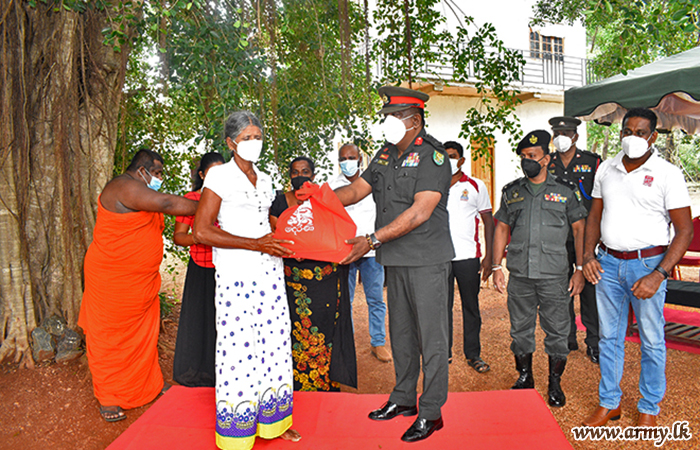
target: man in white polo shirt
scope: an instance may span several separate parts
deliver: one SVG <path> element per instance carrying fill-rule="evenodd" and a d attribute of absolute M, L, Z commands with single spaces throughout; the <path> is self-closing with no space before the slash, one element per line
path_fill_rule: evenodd
<path fill-rule="evenodd" d="M 453 325 L 454 282 L 457 279 L 462 305 L 463 327 L 463 350 L 469 366 L 479 373 L 485 373 L 491 368 L 481 357 L 480 335 L 481 323 L 478 299 L 480 288 L 480 272 L 482 280 L 487 280 L 492 270 L 492 256 L 494 225 L 491 204 L 488 191 L 483 181 L 468 176 L 460 170 L 465 161 L 463 146 L 457 142 L 449 141 L 444 143 L 452 168 L 452 177 L 447 206 L 450 223 L 450 232 L 456 255 L 452 262 L 452 271 L 449 282 L 448 309 L 450 359 L 452 355 Z M 485 249 L 482 255 L 479 239 L 479 222 L 481 218 L 484 224 Z"/>
<path fill-rule="evenodd" d="M 653 144 L 657 138 L 655 113 L 648 109 L 637 108 L 629 110 L 623 119 L 621 135 L 623 152 L 601 164 L 595 178 L 592 203 L 585 232 L 584 257 L 584 275 L 596 288 L 600 330 L 600 366 L 599 405 L 592 415 L 583 422 L 588 426 L 603 426 L 610 420 L 618 420 L 621 414 L 620 402 L 622 394 L 620 386 L 624 365 L 624 346 L 629 304 L 633 306 L 640 332 L 642 357 L 639 387 L 642 396 L 637 405 L 639 413 L 637 426 L 656 426 L 656 417 L 666 388 L 665 371 L 666 354 L 663 310 L 666 292 L 666 280 L 675 265 L 685 253 L 693 235 L 689 196 L 682 172 L 659 156 Z M 673 226 L 675 234 L 670 240 L 669 221 Z M 597 256 L 593 253 L 600 240 Z"/>
<path fill-rule="evenodd" d="M 368 307 L 369 325 L 369 330 L 371 341 L 371 352 L 379 361 L 388 363 L 392 361 L 391 354 L 385 344 L 385 327 L 386 305 L 383 298 L 384 268 L 375 260 L 375 251 L 371 250 L 364 257 L 350 264 L 349 281 L 350 298 L 352 303 L 354 296 L 358 270 L 360 273 L 363 287 Z M 360 176 L 360 155 L 358 147 L 353 144 L 345 144 L 339 150 L 339 164 L 342 172 L 328 184 L 333 190 L 350 184 Z M 375 227 L 376 207 L 372 196 L 368 196 L 356 204 L 347 206 L 346 210 L 357 226 L 357 236 L 374 233 Z"/>

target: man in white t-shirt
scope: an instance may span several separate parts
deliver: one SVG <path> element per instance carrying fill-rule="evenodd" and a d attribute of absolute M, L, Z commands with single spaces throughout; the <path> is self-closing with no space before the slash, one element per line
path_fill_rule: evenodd
<path fill-rule="evenodd" d="M 689 194 L 681 171 L 660 157 L 652 145 L 657 138 L 655 113 L 647 108 L 629 109 L 622 122 L 622 152 L 601 164 L 595 178 L 592 204 L 585 232 L 584 257 L 584 275 L 596 288 L 600 330 L 600 366 L 599 405 L 593 414 L 583 422 L 587 426 L 603 426 L 610 420 L 618 420 L 621 414 L 620 402 L 622 394 L 620 384 L 624 367 L 624 347 L 629 303 L 633 307 L 640 332 L 642 356 L 639 389 L 642 397 L 636 406 L 640 414 L 636 426 L 656 426 L 656 417 L 666 389 L 665 370 L 666 354 L 663 310 L 666 292 L 666 279 L 687 249 L 693 235 Z M 673 225 L 675 233 L 672 240 L 668 223 Z M 600 241 L 598 254 L 593 253 Z"/>
<path fill-rule="evenodd" d="M 494 225 L 491 204 L 488 191 L 483 181 L 470 177 L 461 170 L 465 160 L 463 146 L 457 142 L 449 141 L 444 143 L 452 169 L 452 176 L 447 208 L 449 213 L 450 231 L 456 255 L 452 262 L 452 270 L 449 282 L 448 310 L 449 314 L 449 355 L 452 356 L 453 326 L 452 312 L 454 300 L 454 283 L 456 278 L 459 289 L 462 305 L 463 327 L 463 349 L 469 365 L 479 373 L 485 373 L 491 368 L 481 357 L 480 335 L 481 323 L 478 299 L 480 280 L 487 280 L 492 270 L 492 256 Z M 479 240 L 479 220 L 483 220 L 486 245 L 483 254 Z"/>
<path fill-rule="evenodd" d="M 385 338 L 386 334 L 385 327 L 386 305 L 383 298 L 384 268 L 375 260 L 375 251 L 371 250 L 362 258 L 350 264 L 349 279 L 349 285 L 351 305 L 353 301 L 358 271 L 360 272 L 363 288 L 368 306 L 369 330 L 371 341 L 371 352 L 379 361 L 388 363 L 392 361 L 391 354 L 387 348 Z M 342 173 L 328 183 L 333 190 L 350 184 L 360 176 L 360 155 L 358 147 L 353 144 L 345 144 L 339 150 L 339 163 Z M 356 204 L 347 206 L 346 210 L 357 226 L 358 236 L 373 233 L 375 228 L 376 207 L 372 196 L 368 196 Z"/>

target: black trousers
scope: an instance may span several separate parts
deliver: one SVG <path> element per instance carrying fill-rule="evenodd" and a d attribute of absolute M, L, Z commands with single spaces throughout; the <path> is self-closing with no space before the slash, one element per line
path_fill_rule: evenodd
<path fill-rule="evenodd" d="M 385 266 L 385 272 L 391 343 L 396 379 L 396 384 L 388 400 L 399 405 L 412 406 L 416 404 L 417 394 L 417 385 L 422 363 L 423 381 L 423 391 L 418 403 L 420 419 L 435 420 L 441 416 L 441 407 L 446 402 L 448 393 L 447 318 L 447 299 L 450 262 L 428 266 L 408 267 Z"/>
<path fill-rule="evenodd" d="M 473 258 L 451 262 L 452 270 L 449 277 L 448 306 L 448 317 L 449 357 L 452 357 L 453 331 L 453 312 L 455 284 L 456 279 L 461 299 L 463 324 L 463 347 L 465 356 L 468 360 L 480 357 L 480 339 L 481 321 L 478 298 L 480 290 L 480 262 L 478 258 Z"/>
<path fill-rule="evenodd" d="M 596 287 L 586 280 L 583 290 L 580 295 L 580 310 L 582 322 L 586 329 L 586 336 L 585 341 L 586 345 L 594 349 L 598 349 L 599 335 L 598 313 L 596 299 Z M 576 327 L 574 307 L 574 297 L 572 296 L 569 305 L 569 313 L 571 320 L 570 332 L 568 338 L 568 343 L 573 344 L 577 342 L 576 335 Z M 573 275 L 575 268 L 575 252 L 573 244 L 574 243 L 567 243 L 567 249 L 569 260 L 569 279 Z"/>

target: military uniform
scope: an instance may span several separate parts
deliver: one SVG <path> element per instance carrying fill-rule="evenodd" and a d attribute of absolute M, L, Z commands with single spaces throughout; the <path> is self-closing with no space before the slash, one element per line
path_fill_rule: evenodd
<path fill-rule="evenodd" d="M 577 186 L 582 196 L 582 201 L 587 211 L 590 211 L 592 200 L 592 193 L 595 175 L 602 159 L 595 153 L 576 148 L 575 153 L 568 166 L 564 167 L 560 153 L 552 154 L 551 160 L 548 166 L 548 171 L 552 174 L 572 182 Z M 589 354 L 593 360 L 597 361 L 598 353 L 599 333 L 598 314 L 596 300 L 595 286 L 586 280 L 583 290 L 579 296 L 581 317 L 582 322 L 586 329 L 586 336 L 585 340 Z M 567 117 L 556 117 L 549 120 L 553 130 L 575 130 L 580 123 L 578 119 Z M 577 329 L 574 308 L 574 300 L 572 296 L 569 308 L 571 322 L 568 340 L 569 348 L 575 350 L 578 346 L 576 336 Z M 570 233 L 567 245 L 569 276 L 573 274 L 575 263 L 575 253 L 573 237 Z"/>
<path fill-rule="evenodd" d="M 510 274 L 508 285 L 508 306 L 511 322 L 512 350 L 515 355 L 532 354 L 535 350 L 535 339 L 534 335 L 538 306 L 541 326 L 545 333 L 545 352 L 552 356 L 564 358 L 568 355 L 567 337 L 570 321 L 567 311 L 567 305 L 570 300 L 567 288 L 569 280 L 567 265 L 566 243 L 571 224 L 586 217 L 587 212 L 582 204 L 580 191 L 572 183 L 548 174 L 546 180 L 536 193 L 527 178 L 518 179 L 503 188 L 501 206 L 494 218 L 510 226 L 511 240 L 508 246 L 507 265 Z"/>
<path fill-rule="evenodd" d="M 423 129 L 408 148 L 399 157 L 397 146 L 386 143 L 375 156 L 361 177 L 371 185 L 376 208 L 376 230 L 388 225 L 413 204 L 415 194 L 424 191 L 437 191 L 443 196 L 428 220 L 402 237 L 382 244 L 376 254 L 377 261 L 385 267 L 391 343 L 396 375 L 396 385 L 388 401 L 401 405 L 416 405 L 416 390 L 422 356 L 425 387 L 419 403 L 419 417 L 434 421 L 441 417 L 441 407 L 447 399 L 448 385 L 448 338 L 447 299 L 450 262 L 455 256 L 450 235 L 447 208 L 447 199 L 451 177 L 450 165 L 442 144 L 426 133 Z"/>

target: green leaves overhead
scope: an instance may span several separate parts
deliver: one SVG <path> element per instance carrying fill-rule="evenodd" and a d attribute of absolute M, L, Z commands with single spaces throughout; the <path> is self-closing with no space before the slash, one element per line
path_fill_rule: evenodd
<path fill-rule="evenodd" d="M 591 55 L 594 59 L 593 70 L 599 77 L 607 77 L 622 73 L 664 57 L 695 47 L 700 43 L 700 0 L 539 0 L 535 7 L 535 24 L 550 23 L 572 23 L 579 20 L 586 26 Z"/>

